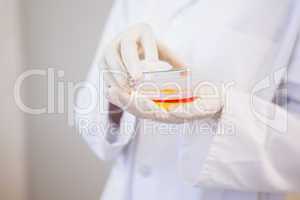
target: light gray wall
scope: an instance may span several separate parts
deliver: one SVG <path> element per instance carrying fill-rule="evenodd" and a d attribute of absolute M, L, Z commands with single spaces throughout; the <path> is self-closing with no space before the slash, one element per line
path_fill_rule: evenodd
<path fill-rule="evenodd" d="M 26 197 L 26 188 L 25 157 L 24 140 L 25 136 L 24 125 L 24 118 L 22 114 L 15 105 L 13 96 L 14 82 L 18 74 L 22 71 L 23 65 L 22 46 L 21 37 L 20 8 L 18 0 L 0 0 L 0 11 L 1 15 L 0 20 L 0 109 L 1 113 L 0 118 L 0 200 L 24 200 Z"/>
<path fill-rule="evenodd" d="M 103 25 L 111 5 L 111 0 L 24 0 L 24 17 L 27 64 L 28 69 L 46 69 L 50 66 L 56 70 L 63 70 L 65 74 L 63 78 L 55 80 L 66 81 L 75 81 L 83 80 L 90 65 L 93 59 L 102 30 Z M 29 185 L 30 200 L 84 200 L 82 199 L 94 200 L 98 199 L 102 189 L 104 181 L 107 175 L 108 167 L 96 158 L 73 128 L 68 126 L 66 114 L 43 114 L 38 116 L 27 115 L 28 137 Z M 47 77 L 37 76 L 26 81 L 28 86 L 28 102 L 35 107 L 41 107 L 47 105 Z"/>

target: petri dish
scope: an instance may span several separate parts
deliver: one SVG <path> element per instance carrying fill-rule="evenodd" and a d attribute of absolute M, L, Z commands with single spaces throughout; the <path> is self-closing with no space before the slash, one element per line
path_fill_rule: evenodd
<path fill-rule="evenodd" d="M 190 71 L 186 68 L 182 67 L 180 68 L 175 68 L 170 70 L 162 71 L 154 71 L 144 72 L 144 77 L 142 81 L 137 85 L 136 90 L 141 94 L 149 98 L 153 101 L 160 107 L 166 110 L 169 110 L 181 104 L 187 104 L 193 102 L 198 97 L 193 96 L 192 88 L 191 84 Z"/>

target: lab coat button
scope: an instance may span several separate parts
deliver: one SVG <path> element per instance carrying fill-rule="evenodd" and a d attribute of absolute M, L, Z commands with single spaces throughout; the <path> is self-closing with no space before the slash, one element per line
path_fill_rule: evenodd
<path fill-rule="evenodd" d="M 150 167 L 146 165 L 143 165 L 139 167 L 139 171 L 140 175 L 142 175 L 144 177 L 149 177 L 151 175 L 152 171 Z"/>

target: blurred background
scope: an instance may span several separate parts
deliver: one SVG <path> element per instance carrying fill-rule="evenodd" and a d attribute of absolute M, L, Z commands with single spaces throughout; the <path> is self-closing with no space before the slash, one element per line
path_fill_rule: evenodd
<path fill-rule="evenodd" d="M 46 106 L 53 105 L 47 108 L 49 114 L 31 115 L 23 113 L 16 105 L 14 98 L 14 83 L 22 73 L 31 69 L 36 69 L 46 72 L 48 68 L 55 72 L 55 84 L 52 89 L 56 95 L 58 81 L 62 84 L 69 82 L 76 83 L 84 79 L 95 54 L 105 20 L 111 7 L 112 0 L 0 0 L 0 65 L 1 69 L 0 84 L 1 91 L 0 106 L 1 113 L 0 120 L 0 200 L 95 200 L 99 198 L 108 173 L 110 164 L 104 164 L 95 157 L 72 127 L 68 126 L 68 114 L 57 114 L 58 102 L 56 97 L 49 103 L 47 91 L 47 76 L 39 75 L 23 81 L 21 89 L 21 98 L 25 105 L 34 105 L 34 108 L 41 108 Z M 297 199 L 292 195 L 289 199 Z M 67 95 L 65 97 L 62 101 L 66 101 Z"/>
<path fill-rule="evenodd" d="M 46 70 L 51 67 L 55 71 L 64 70 L 64 77 L 54 80 L 64 82 L 71 81 L 75 83 L 84 79 L 95 54 L 105 20 L 111 6 L 112 0 L 0 0 L 0 34 L 1 98 L 0 109 L 2 114 L 0 118 L 0 200 L 78 200 L 87 199 L 94 200 L 99 199 L 108 170 L 108 164 L 104 164 L 95 157 L 84 142 L 72 127 L 68 126 L 67 114 L 51 114 L 31 115 L 22 113 L 16 105 L 14 98 L 14 84 L 18 76 L 27 70 L 32 69 Z M 35 108 L 47 107 L 47 76 L 33 76 L 23 81 L 21 89 L 22 99 L 25 104 Z M 57 102 L 55 99 L 54 104 L 55 113 L 57 109 Z"/>

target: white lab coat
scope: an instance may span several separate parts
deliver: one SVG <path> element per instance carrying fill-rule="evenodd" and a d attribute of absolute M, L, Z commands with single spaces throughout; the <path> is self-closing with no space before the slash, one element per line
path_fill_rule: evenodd
<path fill-rule="evenodd" d="M 103 200 L 180 200 L 184 199 L 195 200 L 231 200 L 282 199 L 284 191 L 300 191 L 300 137 L 297 133 L 300 129 L 300 120 L 294 116 L 286 114 L 286 110 L 271 103 L 279 82 L 285 77 L 283 71 L 293 62 L 292 58 L 299 31 L 300 10 L 299 2 L 290 0 L 232 0 L 226 1 L 208 0 L 182 0 L 178 1 L 166 0 L 116 0 L 105 29 L 98 53 L 87 80 L 99 89 L 99 107 L 87 113 L 77 113 L 78 127 L 84 138 L 98 157 L 104 160 L 112 159 L 116 160 L 102 197 Z M 195 80 L 208 80 L 217 83 L 235 81 L 234 89 L 229 92 L 226 104 L 226 109 L 219 120 L 201 120 L 179 125 L 165 124 L 136 118 L 125 111 L 119 128 L 109 121 L 107 111 L 108 103 L 104 96 L 103 81 L 99 72 L 99 64 L 104 46 L 119 33 L 138 22 L 146 22 L 152 26 L 158 38 L 165 42 L 193 71 Z M 85 107 L 91 100 L 87 90 L 83 89 L 78 94 L 78 106 Z M 253 90 L 264 87 L 270 79 L 273 87 L 266 88 L 263 93 L 250 99 Z M 272 110 L 274 118 L 266 117 Z M 288 122 L 288 131 L 284 125 Z"/>

